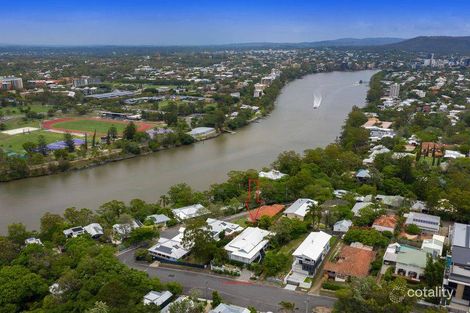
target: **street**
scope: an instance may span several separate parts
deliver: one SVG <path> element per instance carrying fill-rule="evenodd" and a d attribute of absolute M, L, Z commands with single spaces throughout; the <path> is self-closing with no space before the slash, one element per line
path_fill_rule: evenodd
<path fill-rule="evenodd" d="M 164 268 L 160 267 L 158 268 L 150 267 L 146 264 L 135 262 L 133 249 L 118 255 L 120 261 L 132 268 L 146 272 L 152 277 L 157 277 L 163 282 L 176 281 L 183 285 L 186 294 L 191 290 L 196 289 L 200 290 L 202 297 L 211 299 L 212 291 L 217 291 L 226 302 L 229 303 L 246 307 L 252 306 L 261 311 L 266 311 L 279 312 L 280 307 L 279 303 L 283 301 L 295 303 L 297 312 L 312 312 L 312 309 L 317 306 L 324 306 L 329 307 L 333 306 L 335 299 L 330 297 L 309 295 L 305 293 L 290 291 L 277 287 L 264 285 L 254 282 L 245 282 L 218 276 L 203 272 L 192 271 L 184 269 Z"/>

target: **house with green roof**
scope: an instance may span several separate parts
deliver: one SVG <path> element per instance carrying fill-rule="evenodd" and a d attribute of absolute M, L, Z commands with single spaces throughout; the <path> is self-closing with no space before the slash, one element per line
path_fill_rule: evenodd
<path fill-rule="evenodd" d="M 394 274 L 397 275 L 403 276 L 410 280 L 419 281 L 424 274 L 424 272 L 426 265 L 428 253 L 427 252 L 410 246 L 404 245 L 397 243 L 393 243 L 388 246 L 386 251 L 384 255 L 384 264 L 386 265 L 395 266 Z"/>

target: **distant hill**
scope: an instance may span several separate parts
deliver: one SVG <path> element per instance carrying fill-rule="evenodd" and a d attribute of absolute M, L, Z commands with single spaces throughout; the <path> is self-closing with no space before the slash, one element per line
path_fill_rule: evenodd
<path fill-rule="evenodd" d="M 383 45 L 381 48 L 402 50 L 406 51 L 431 53 L 446 54 L 456 53 L 463 54 L 470 54 L 470 36 L 459 37 L 443 36 L 422 36 L 387 45 Z"/>
<path fill-rule="evenodd" d="M 302 45 L 314 47 L 346 47 L 369 46 L 375 46 L 393 44 L 401 42 L 406 40 L 402 38 L 384 37 L 379 37 L 377 38 L 365 38 L 361 39 L 355 38 L 344 38 L 332 40 L 319 41 L 315 42 L 311 42 L 299 43 L 299 45 Z"/>

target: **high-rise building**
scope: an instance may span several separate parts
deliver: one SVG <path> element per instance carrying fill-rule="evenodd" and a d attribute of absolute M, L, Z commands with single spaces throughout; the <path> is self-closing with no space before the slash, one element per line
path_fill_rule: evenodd
<path fill-rule="evenodd" d="M 0 77 L 0 89 L 5 90 L 18 90 L 23 89 L 23 83 L 22 78 L 10 77 Z"/>
<path fill-rule="evenodd" d="M 395 83 L 391 85 L 390 88 L 389 96 L 392 98 L 398 98 L 399 96 L 400 89 L 400 85 L 396 83 Z"/>

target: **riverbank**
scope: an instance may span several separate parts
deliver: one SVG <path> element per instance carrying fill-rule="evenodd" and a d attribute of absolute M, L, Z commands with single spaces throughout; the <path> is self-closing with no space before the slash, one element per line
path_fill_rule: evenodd
<path fill-rule="evenodd" d="M 137 198 L 151 202 L 158 201 L 160 195 L 166 194 L 170 186 L 184 182 L 197 190 L 204 190 L 213 184 L 225 181 L 228 172 L 233 170 L 260 169 L 273 161 L 281 151 L 290 150 L 301 152 L 310 148 L 323 147 L 335 141 L 347 116 L 353 105 L 363 106 L 368 86 L 364 84 L 358 85 L 359 80 L 368 80 L 376 71 L 359 71 L 357 72 L 337 72 L 313 74 L 291 82 L 285 86 L 276 101 L 274 110 L 266 117 L 237 130 L 235 135 L 220 136 L 201 143 L 170 149 L 109 163 L 105 166 L 97 166 L 84 170 L 19 180 L 0 184 L 0 213 L 3 217 L 0 221 L 0 229 L 5 230 L 8 224 L 22 222 L 34 230 L 39 226 L 38 217 L 47 212 L 63 214 L 64 209 L 72 206 L 96 209 L 102 204 L 113 199 L 127 201 Z M 323 96 L 322 105 L 315 111 L 312 107 L 313 91 L 320 92 Z"/>

